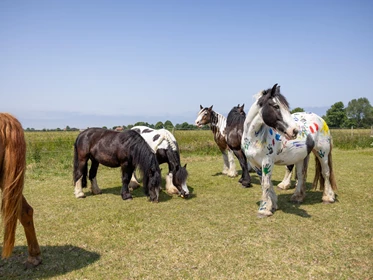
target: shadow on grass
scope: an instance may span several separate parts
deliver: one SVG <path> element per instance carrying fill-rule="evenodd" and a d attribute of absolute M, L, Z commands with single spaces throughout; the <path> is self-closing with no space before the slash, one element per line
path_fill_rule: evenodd
<path fill-rule="evenodd" d="M 103 195 L 108 194 L 117 195 L 118 197 L 122 196 L 120 194 L 122 186 L 115 186 L 117 187 L 105 188 L 101 189 Z M 167 201 L 175 197 L 177 198 L 177 195 L 171 195 L 166 192 L 164 188 L 163 187 L 160 193 L 159 198 L 159 202 L 162 202 Z M 142 186 L 131 191 L 134 200 L 135 199 L 141 197 L 145 197 L 145 194 Z M 194 188 L 193 188 L 189 186 L 188 187 L 190 194 L 188 198 L 188 200 L 196 197 L 197 196 L 193 194 Z M 90 192 L 86 193 L 87 196 L 93 196 Z M 163 179 L 162 185 L 165 185 L 165 181 Z M 181 196 L 180 199 L 182 199 Z"/>
<path fill-rule="evenodd" d="M 92 264 L 100 259 L 100 255 L 95 252 L 91 252 L 75 246 L 69 245 L 63 246 L 41 246 L 42 262 L 39 266 L 29 269 L 25 269 L 24 263 L 27 258 L 27 246 L 15 246 L 11 257 L 4 260 L 0 260 L 0 279 L 36 279 L 56 277 L 87 266 Z"/>
<path fill-rule="evenodd" d="M 310 218 L 311 216 L 306 210 L 302 209 L 302 205 L 311 205 L 323 203 L 322 201 L 323 191 L 318 191 L 312 190 L 312 183 L 306 183 L 306 195 L 302 203 L 295 203 L 290 200 L 294 192 L 295 188 L 293 183 L 291 188 L 287 190 L 282 190 L 276 187 L 276 189 L 278 200 L 278 206 L 280 208 L 276 211 L 281 211 L 285 213 L 292 214 L 305 218 Z M 274 179 L 273 184 L 275 186 L 281 181 L 276 181 Z M 280 193 L 283 192 L 289 192 L 289 190 L 294 190 L 290 193 Z M 257 202 L 258 208 L 261 202 Z M 336 202 L 338 200 L 336 194 Z"/>

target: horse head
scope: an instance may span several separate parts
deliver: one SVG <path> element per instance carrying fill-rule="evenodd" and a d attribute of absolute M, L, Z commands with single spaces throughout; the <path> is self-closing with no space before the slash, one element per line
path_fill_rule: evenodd
<path fill-rule="evenodd" d="M 195 123 L 198 127 L 202 127 L 202 126 L 207 124 L 211 122 L 211 114 L 213 106 L 213 105 L 210 107 L 205 107 L 204 109 L 202 105 L 200 105 L 200 110 L 198 113 L 197 117 L 195 121 Z"/>
<path fill-rule="evenodd" d="M 186 198 L 188 198 L 189 194 L 189 190 L 187 186 L 186 182 L 188 175 L 186 168 L 187 165 L 186 164 L 183 166 L 177 165 L 172 172 L 172 182 L 173 184 L 177 189 L 181 197 Z"/>
<path fill-rule="evenodd" d="M 292 117 L 289 109 L 289 105 L 286 99 L 280 92 L 280 87 L 275 84 L 272 89 L 268 89 L 261 92 L 257 101 L 257 104 L 260 108 L 261 116 L 265 124 L 273 128 L 279 132 L 284 135 L 287 140 L 295 139 L 298 134 L 298 129 Z"/>

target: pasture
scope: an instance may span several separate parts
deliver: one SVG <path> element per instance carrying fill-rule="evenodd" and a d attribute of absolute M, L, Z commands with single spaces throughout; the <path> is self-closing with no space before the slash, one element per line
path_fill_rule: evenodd
<path fill-rule="evenodd" d="M 42 265 L 30 270 L 24 270 L 22 263 L 27 257 L 27 249 L 23 229 L 20 225 L 17 230 L 15 251 L 9 259 L 0 261 L 0 279 L 7 279 L 254 279 L 373 279 L 373 193 L 373 150 L 370 145 L 373 139 L 369 137 L 369 130 L 357 131 L 352 136 L 349 131 L 331 131 L 334 139 L 333 161 L 338 188 L 336 204 L 321 204 L 322 191 L 308 189 L 304 204 L 296 205 L 289 202 L 294 189 L 283 191 L 277 190 L 279 209 L 272 217 L 259 219 L 257 213 L 261 192 L 259 177 L 251 172 L 253 188 L 242 188 L 238 182 L 239 177 L 229 178 L 221 174 L 223 162 L 210 131 L 174 131 L 180 147 L 182 164 L 186 163 L 189 174 L 188 184 L 193 196 L 187 200 L 161 192 L 159 204 L 148 202 L 141 188 L 133 191 L 133 201 L 123 201 L 120 196 L 121 182 L 119 170 L 100 166 L 98 170 L 97 181 L 104 194 L 95 196 L 87 194 L 86 199 L 76 199 L 73 193 L 72 172 L 73 144 L 78 132 L 36 132 L 26 133 L 28 147 L 26 180 L 24 194 L 34 209 L 34 220 L 43 260 Z M 280 183 L 284 174 L 284 167 L 276 166 L 273 178 L 274 183 Z M 314 173 L 314 159 L 312 155 L 308 171 L 307 186 L 311 186 Z M 167 165 L 162 165 L 163 185 Z"/>

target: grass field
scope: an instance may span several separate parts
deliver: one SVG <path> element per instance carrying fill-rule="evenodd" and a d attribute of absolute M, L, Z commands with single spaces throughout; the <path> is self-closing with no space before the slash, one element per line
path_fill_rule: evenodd
<path fill-rule="evenodd" d="M 253 188 L 243 189 L 237 182 L 239 178 L 229 178 L 221 174 L 222 160 L 212 138 L 211 131 L 177 132 L 175 134 L 181 149 L 182 164 L 187 163 L 189 174 L 188 184 L 193 196 L 187 200 L 161 192 L 159 204 L 149 203 L 140 189 L 133 191 L 133 201 L 122 201 L 120 194 L 120 170 L 100 166 L 97 179 L 104 194 L 96 196 L 89 195 L 84 199 L 76 199 L 73 194 L 72 177 L 72 145 L 77 132 L 27 133 L 28 149 L 26 182 L 24 194 L 35 211 L 35 224 L 44 262 L 38 268 L 24 271 L 22 263 L 28 254 L 22 226 L 17 229 L 16 246 L 11 258 L 0 261 L 0 279 L 255 279 L 373 279 L 373 194 L 373 149 L 368 147 L 349 149 L 338 147 L 336 136 L 333 157 L 338 187 L 338 202 L 329 205 L 321 204 L 322 193 L 318 190 L 308 190 L 304 204 L 296 205 L 289 202 L 293 189 L 285 191 L 276 190 L 279 200 L 279 209 L 272 217 L 260 219 L 256 215 L 261 195 L 259 176 L 252 174 Z M 276 166 L 273 178 L 275 184 L 280 182 L 284 173 L 283 167 Z M 309 188 L 313 179 L 314 169 L 312 157 L 307 181 Z M 163 164 L 163 178 L 167 167 Z"/>

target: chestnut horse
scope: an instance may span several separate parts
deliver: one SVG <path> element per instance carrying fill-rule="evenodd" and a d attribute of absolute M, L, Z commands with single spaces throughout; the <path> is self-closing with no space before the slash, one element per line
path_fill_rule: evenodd
<path fill-rule="evenodd" d="M 26 168 L 26 143 L 22 126 L 17 119 L 7 113 L 0 113 L 0 185 L 2 193 L 1 209 L 2 219 L 4 227 L 4 240 L 3 244 L 2 257 L 6 258 L 10 256 L 14 248 L 17 220 L 19 220 L 24 228 L 28 246 L 28 257 L 25 264 L 27 268 L 39 265 L 42 261 L 41 254 L 35 231 L 33 220 L 33 208 L 27 202 L 23 195 L 24 179 Z"/>

